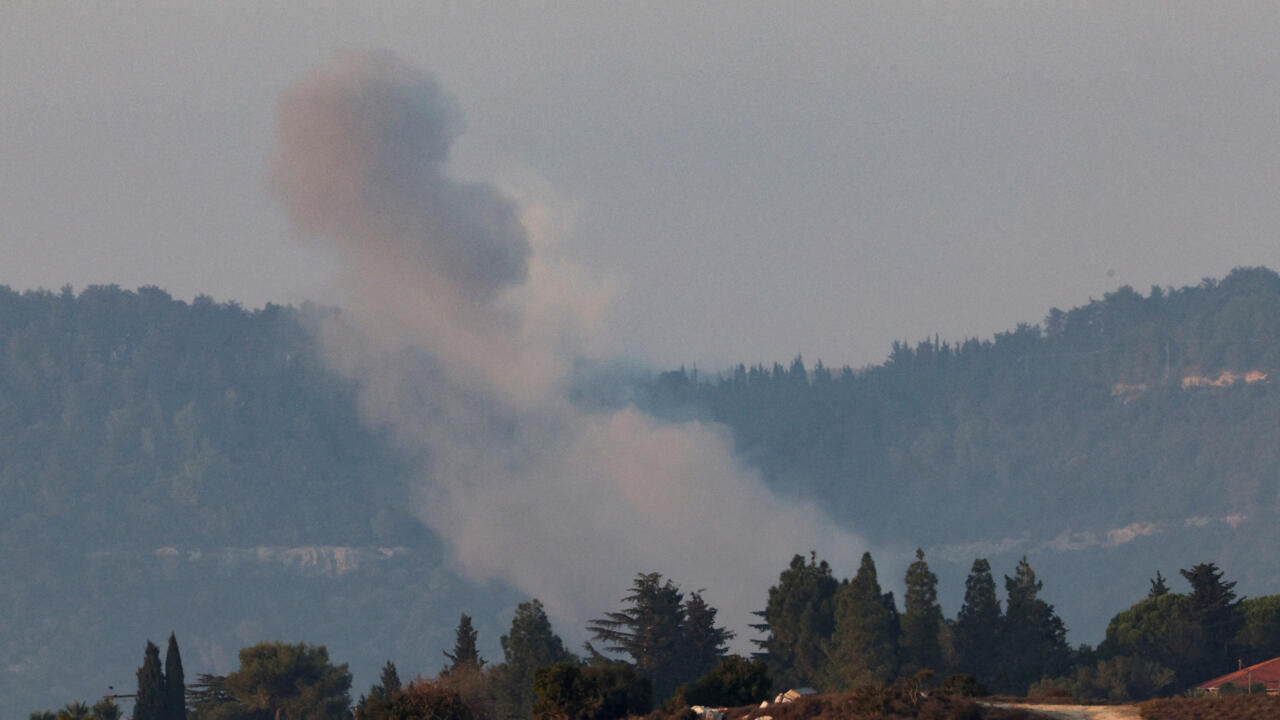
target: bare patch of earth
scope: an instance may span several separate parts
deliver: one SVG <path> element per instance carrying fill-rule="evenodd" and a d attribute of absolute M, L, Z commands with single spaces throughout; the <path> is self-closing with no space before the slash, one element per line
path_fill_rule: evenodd
<path fill-rule="evenodd" d="M 1015 703 L 983 703 L 995 707 L 1022 709 L 1055 720 L 1140 720 L 1141 716 L 1137 705 L 1078 705 Z"/>

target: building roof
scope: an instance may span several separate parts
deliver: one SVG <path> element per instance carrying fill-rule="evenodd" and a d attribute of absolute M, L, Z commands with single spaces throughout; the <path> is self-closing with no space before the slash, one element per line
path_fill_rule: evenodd
<path fill-rule="evenodd" d="M 1280 657 L 1271 659 L 1213 679 L 1195 686 L 1196 689 L 1207 690 L 1218 688 L 1229 683 L 1235 686 L 1243 688 L 1247 687 L 1250 681 L 1273 687 L 1280 685 Z"/>

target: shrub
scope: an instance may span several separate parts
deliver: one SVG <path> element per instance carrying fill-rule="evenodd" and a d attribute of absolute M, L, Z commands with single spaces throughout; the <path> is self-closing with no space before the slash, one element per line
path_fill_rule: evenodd
<path fill-rule="evenodd" d="M 534 678 L 534 690 L 537 696 L 533 709 L 535 717 L 562 720 L 606 720 L 648 713 L 651 705 L 651 687 L 648 680 L 640 677 L 630 665 L 612 664 L 583 667 L 569 662 L 561 662 L 536 670 Z"/>
<path fill-rule="evenodd" d="M 956 674 L 948 677 L 940 686 L 939 691 L 949 693 L 963 697 L 983 697 L 989 694 L 986 688 L 978 682 L 974 676 L 967 674 Z"/>
<path fill-rule="evenodd" d="M 682 705 L 735 706 L 753 704 L 769 697 L 771 682 L 764 660 L 748 660 L 739 656 L 730 656 L 684 690 Z"/>

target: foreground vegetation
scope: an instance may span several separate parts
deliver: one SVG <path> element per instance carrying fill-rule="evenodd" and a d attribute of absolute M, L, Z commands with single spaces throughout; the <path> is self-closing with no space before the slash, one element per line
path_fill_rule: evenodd
<path fill-rule="evenodd" d="M 758 629 L 765 634 L 753 659 L 727 654 L 731 633 L 716 623 L 717 611 L 696 592 L 686 594 L 658 573 L 638 574 L 617 609 L 587 623 L 598 648 L 590 641 L 582 658 L 567 650 L 537 599 L 520 604 L 502 641 L 503 660 L 493 665 L 481 657 L 471 617 L 462 613 L 445 666 L 437 675 L 404 683 L 394 662 L 386 661 L 378 682 L 353 702 L 349 667 L 332 663 L 324 646 L 267 642 L 240 650 L 240 669 L 225 676 L 204 675 L 186 684 L 176 638 L 171 635 L 162 668 L 158 647 L 148 641 L 138 676 L 133 720 L 239 720 L 325 718 L 366 720 L 538 718 L 542 720 L 606 720 L 634 716 L 685 720 L 689 706 L 742 707 L 738 716 L 876 718 L 976 718 L 1008 715 L 969 701 L 990 691 L 1048 699 L 1132 700 L 1176 692 L 1215 675 L 1229 657 L 1274 651 L 1280 632 L 1280 598 L 1272 596 L 1241 602 L 1215 565 L 1206 562 L 1181 572 L 1192 592 L 1175 594 L 1158 572 L 1145 599 L 1115 617 L 1100 648 L 1068 648 L 1062 621 L 1040 595 L 1043 586 L 1025 558 L 1004 581 L 1006 596 L 1002 607 L 987 560 L 977 559 L 966 585 L 965 602 L 955 619 L 945 618 L 937 602 L 937 581 L 921 552 L 907 571 L 904 610 L 879 585 L 874 560 L 867 552 L 854 578 L 837 581 L 826 562 L 797 555 L 770 590 Z M 1223 697 L 1202 703 L 1149 705 L 1151 712 L 1218 712 L 1220 708 L 1271 708 L 1263 701 Z M 754 706 L 781 690 L 813 687 L 827 694 L 759 708 Z M 72 703 L 65 715 L 114 720 L 119 708 Z"/>
<path fill-rule="evenodd" d="M 1273 720 L 1280 717 L 1280 696 L 1256 694 L 1225 697 L 1169 698 L 1151 700 L 1141 703 L 1140 709 L 1143 720 Z"/>

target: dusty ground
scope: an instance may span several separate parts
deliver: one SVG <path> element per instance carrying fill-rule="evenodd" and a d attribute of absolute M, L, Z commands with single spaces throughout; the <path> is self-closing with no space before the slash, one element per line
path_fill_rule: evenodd
<path fill-rule="evenodd" d="M 1057 720 L 1140 720 L 1140 713 L 1137 705 L 1114 705 L 1110 706 L 1015 703 L 990 703 L 990 705 L 1011 708 L 1021 708 Z"/>

